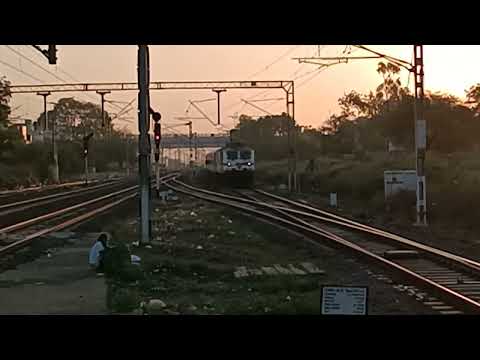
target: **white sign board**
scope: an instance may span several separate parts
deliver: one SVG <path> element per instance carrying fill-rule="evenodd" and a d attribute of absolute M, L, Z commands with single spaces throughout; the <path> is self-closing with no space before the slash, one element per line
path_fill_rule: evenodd
<path fill-rule="evenodd" d="M 368 294 L 368 287 L 354 287 L 332 286 L 322 286 L 321 301 L 321 315 L 366 315 L 368 306 L 367 300 Z"/>
<path fill-rule="evenodd" d="M 419 149 L 425 149 L 426 147 L 427 132 L 426 125 L 426 121 L 424 120 L 417 120 L 416 123 L 416 148 Z"/>
<path fill-rule="evenodd" d="M 330 193 L 330 206 L 335 207 L 337 207 L 337 193 Z"/>
<path fill-rule="evenodd" d="M 402 170 L 398 171 L 384 171 L 384 177 L 385 199 L 387 199 L 393 195 L 401 191 L 410 191 L 415 192 L 416 190 L 417 179 L 415 170 Z"/>

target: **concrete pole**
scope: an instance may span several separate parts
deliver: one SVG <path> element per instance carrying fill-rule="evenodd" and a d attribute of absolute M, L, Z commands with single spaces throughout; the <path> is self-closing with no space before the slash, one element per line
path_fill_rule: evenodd
<path fill-rule="evenodd" d="M 56 125 L 56 121 L 55 116 L 52 120 L 52 161 L 53 159 L 52 168 L 52 179 L 54 183 L 59 183 L 59 171 L 58 156 L 56 143 L 55 139 Z"/>
<path fill-rule="evenodd" d="M 139 174 L 140 212 L 140 243 L 147 244 L 151 241 L 151 200 L 150 196 L 151 192 L 150 181 L 150 159 L 151 149 L 149 133 L 150 118 L 149 113 L 150 106 L 149 103 L 149 51 L 147 45 L 139 45 L 138 52 L 138 85 L 139 89 L 138 100 L 138 106 L 139 114 L 138 118 L 139 132 Z"/>
<path fill-rule="evenodd" d="M 424 118 L 424 108 L 423 104 L 424 98 L 424 80 L 423 57 L 423 45 L 414 45 L 414 65 L 415 87 L 415 101 L 414 106 L 415 128 L 416 167 L 417 183 L 417 202 L 416 200 L 417 218 L 416 225 L 427 226 L 427 211 L 426 188 L 425 165 L 427 131 L 426 126 L 426 121 Z"/>

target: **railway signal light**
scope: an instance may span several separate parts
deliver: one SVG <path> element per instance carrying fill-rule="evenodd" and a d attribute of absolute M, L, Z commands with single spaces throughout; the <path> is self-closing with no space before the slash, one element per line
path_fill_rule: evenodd
<path fill-rule="evenodd" d="M 154 155 L 155 157 L 155 161 L 158 162 L 159 160 L 159 149 L 161 138 L 161 126 L 159 122 L 157 120 L 154 125 L 154 133 L 155 151 Z"/>
<path fill-rule="evenodd" d="M 158 123 L 161 119 L 161 114 L 158 112 L 152 112 L 152 117 L 155 123 Z"/>
<path fill-rule="evenodd" d="M 157 147 L 158 148 L 160 144 L 161 136 L 161 128 L 160 123 L 156 122 L 154 125 L 154 138 L 155 144 Z"/>
<path fill-rule="evenodd" d="M 87 157 L 88 153 L 88 147 L 89 141 L 92 137 L 93 136 L 93 132 L 88 135 L 84 137 L 83 138 L 83 153 L 84 157 Z"/>

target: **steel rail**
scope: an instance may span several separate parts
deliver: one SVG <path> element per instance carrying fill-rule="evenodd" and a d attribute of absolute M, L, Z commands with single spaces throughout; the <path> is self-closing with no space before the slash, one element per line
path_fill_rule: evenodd
<path fill-rule="evenodd" d="M 425 251 L 434 253 L 437 255 L 450 258 L 454 257 L 456 259 L 470 264 L 476 267 L 480 270 L 480 262 L 463 257 L 444 250 L 432 247 L 380 229 L 345 218 L 329 212 L 282 197 L 262 190 L 257 189 L 254 191 L 277 200 L 282 201 L 291 205 L 324 215 L 329 217 L 320 217 L 310 213 L 300 212 L 297 210 L 289 208 L 283 208 L 287 211 L 319 220 L 334 223 L 357 230 L 376 235 L 393 240 L 408 246 Z M 338 220 L 336 221 L 329 218 L 331 218 Z"/>
<path fill-rule="evenodd" d="M 26 188 L 19 190 L 20 189 L 14 190 L 10 190 L 0 191 L 0 199 L 4 197 L 6 197 L 23 193 L 25 193 L 33 191 L 44 191 L 51 190 L 59 188 L 66 187 L 76 186 L 84 184 L 84 181 L 75 181 L 75 182 L 56 184 L 58 185 L 51 185 L 41 186 L 41 185 L 33 187 Z M 98 180 L 91 180 L 90 183 L 97 183 L 100 181 Z"/>
<path fill-rule="evenodd" d="M 114 181 L 116 182 L 112 182 L 104 184 L 96 185 L 92 187 L 85 188 L 68 191 L 56 194 L 53 194 L 34 198 L 0 205 L 0 210 L 8 209 L 14 207 L 40 202 L 38 205 L 46 204 L 51 202 L 42 202 L 41 201 L 50 199 L 59 200 L 58 198 L 60 198 L 81 193 L 86 193 L 100 189 L 105 187 L 117 185 L 121 183 Z"/>
<path fill-rule="evenodd" d="M 35 233 L 27 235 L 24 239 L 16 241 L 4 247 L 0 248 L 0 256 L 6 255 L 19 249 L 29 245 L 35 239 L 53 232 L 61 230 L 78 224 L 92 218 L 97 215 L 137 196 L 138 192 L 131 194 L 95 209 L 88 211 L 88 212 L 62 222 L 49 228 L 37 231 Z M 82 207 L 78 205 L 84 206 L 88 203 L 92 204 L 92 203 L 100 201 L 112 196 L 120 194 L 127 191 L 131 191 L 139 186 L 134 186 L 127 189 L 110 194 L 101 198 L 90 201 L 67 208 L 71 211 L 74 208 Z M 159 179 L 163 182 L 171 178 L 178 176 L 177 172 L 172 174 L 168 174 Z"/>
<path fill-rule="evenodd" d="M 243 205 L 241 201 L 229 200 L 225 200 L 223 194 L 219 196 L 211 194 L 207 195 L 201 192 L 187 188 L 187 190 L 172 185 L 167 182 L 167 186 L 176 191 L 191 196 L 215 203 L 228 206 L 257 216 L 261 218 L 265 218 L 281 224 L 289 228 L 293 228 L 307 235 L 315 235 L 330 240 L 332 244 L 337 245 L 352 251 L 356 254 L 361 255 L 382 265 L 389 270 L 394 270 L 409 279 L 420 283 L 425 287 L 436 293 L 439 298 L 448 299 L 449 302 L 454 302 L 459 307 L 470 312 L 480 313 L 480 303 L 419 274 L 407 268 L 369 251 L 335 234 L 317 227 L 314 229 L 311 225 L 307 226 L 303 225 L 301 219 L 290 220 L 262 211 Z M 274 206 L 270 206 L 270 210 L 276 210 Z"/>
<path fill-rule="evenodd" d="M 32 225 L 48 220 L 55 217 L 80 208 L 96 203 L 133 190 L 139 187 L 136 185 L 131 187 L 124 189 L 90 200 L 49 213 L 40 216 L 24 221 L 11 225 L 0 229 L 0 234 L 4 234 L 21 229 L 25 228 Z"/>
<path fill-rule="evenodd" d="M 38 231 L 32 234 L 28 235 L 23 239 L 15 242 L 4 247 L 0 248 L 0 256 L 2 256 L 17 250 L 26 246 L 32 242 L 36 238 L 43 236 L 52 232 L 62 230 L 66 228 L 84 221 L 93 217 L 98 214 L 114 207 L 124 202 L 137 196 L 139 193 L 134 193 L 126 196 L 120 199 L 96 209 L 90 211 L 86 213 L 73 218 L 49 228 Z"/>
<path fill-rule="evenodd" d="M 348 219 L 345 219 L 337 215 L 331 214 L 334 219 L 323 217 L 289 208 L 270 204 L 263 202 L 258 202 L 226 194 L 218 193 L 203 189 L 197 188 L 174 179 L 174 182 L 193 190 L 208 194 L 214 195 L 240 202 L 268 208 L 274 207 L 280 210 L 287 212 L 312 218 L 316 220 L 332 223 L 359 231 L 370 233 L 381 237 L 390 239 L 414 249 L 423 251 L 439 258 L 446 259 L 456 262 L 476 272 L 480 271 L 480 263 L 475 261 L 446 251 L 426 245 L 374 228 L 364 225 Z M 321 213 L 328 215 L 330 213 L 310 207 L 300 203 L 297 203 L 289 199 L 285 199 L 279 196 L 271 194 L 275 199 L 295 204 L 302 207 L 306 207 L 309 209 L 316 210 Z M 265 193 L 260 190 L 259 193 Z"/>

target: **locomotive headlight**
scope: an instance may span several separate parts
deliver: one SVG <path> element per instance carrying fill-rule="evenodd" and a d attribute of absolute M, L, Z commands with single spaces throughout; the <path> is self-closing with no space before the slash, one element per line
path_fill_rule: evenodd
<path fill-rule="evenodd" d="M 253 164 L 250 162 L 248 162 L 247 165 L 250 166 Z"/>
<path fill-rule="evenodd" d="M 230 167 L 231 167 L 231 163 L 229 162 L 227 162 L 227 166 Z"/>

